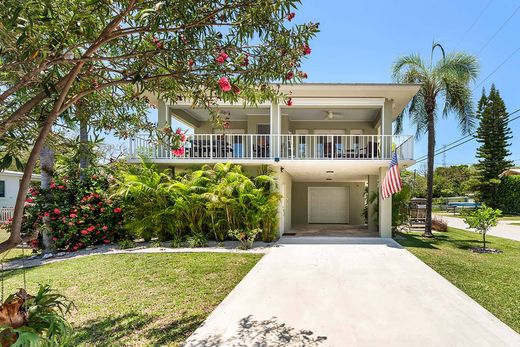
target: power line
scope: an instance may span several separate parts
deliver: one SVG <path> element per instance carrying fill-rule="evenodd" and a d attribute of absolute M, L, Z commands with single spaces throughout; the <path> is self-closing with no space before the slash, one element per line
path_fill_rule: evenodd
<path fill-rule="evenodd" d="M 520 47 L 519 47 L 514 51 L 504 60 L 489 74 L 479 83 L 473 88 L 473 91 L 480 86 L 490 77 L 495 73 L 507 62 L 519 51 L 520 51 Z"/>
<path fill-rule="evenodd" d="M 459 46 L 467 35 L 474 27 L 479 20 L 489 7 L 494 0 L 490 0 L 482 10 L 476 18 L 469 27 L 464 33 L 458 42 L 455 47 L 455 49 Z"/>
<path fill-rule="evenodd" d="M 450 150 L 458 147 L 466 143 L 475 139 L 474 135 L 476 131 L 472 131 L 474 132 L 471 132 L 467 135 L 459 139 L 448 144 L 443 146 L 442 150 L 438 150 L 434 153 L 434 157 L 440 154 L 442 154 Z M 422 156 L 416 160 L 416 164 L 421 162 L 427 159 L 429 155 L 424 155 Z M 520 112 L 520 108 L 517 109 L 507 114 L 507 118 L 508 117 L 517 113 Z M 508 123 L 520 118 L 520 115 L 519 115 L 508 120 Z"/>
<path fill-rule="evenodd" d="M 514 16 L 520 9 L 520 4 L 513 12 L 502 24 L 499 28 L 486 42 L 477 53 L 476 55 L 480 55 L 483 51 L 489 44 L 498 34 L 505 26 Z"/>

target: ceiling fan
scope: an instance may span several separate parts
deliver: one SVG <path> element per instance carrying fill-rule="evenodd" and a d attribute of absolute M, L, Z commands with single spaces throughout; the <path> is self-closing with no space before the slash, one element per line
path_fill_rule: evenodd
<path fill-rule="evenodd" d="M 344 119 L 344 116 L 340 114 L 337 114 L 332 111 L 327 111 L 324 119 L 327 120 L 333 120 Z"/>

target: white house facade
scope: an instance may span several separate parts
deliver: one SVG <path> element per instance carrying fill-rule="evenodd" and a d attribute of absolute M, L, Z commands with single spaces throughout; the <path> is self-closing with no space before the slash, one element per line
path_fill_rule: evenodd
<path fill-rule="evenodd" d="M 16 202 L 16 198 L 19 190 L 20 181 L 23 175 L 23 172 L 11 171 L 0 171 L 0 221 L 8 219 L 12 215 L 12 211 L 14 207 Z M 32 179 L 34 181 L 41 181 L 41 176 L 37 174 L 33 174 Z"/>
<path fill-rule="evenodd" d="M 205 110 L 192 108 L 190 102 L 170 104 L 162 100 L 152 100 L 158 104 L 158 124 L 174 124 L 177 120 L 189 126 L 192 132 L 185 145 L 185 153 L 181 156 L 175 156 L 167 149 L 151 144 L 146 137 L 135 137 L 130 141 L 129 162 L 139 162 L 139 153 L 144 153 L 159 166 L 170 167 L 181 170 L 203 164 L 222 162 L 238 163 L 253 174 L 260 165 L 269 164 L 277 174 L 278 188 L 283 197 L 279 206 L 280 234 L 288 233 L 298 226 L 316 224 L 338 224 L 364 227 L 371 231 L 378 231 L 380 237 L 391 237 L 391 199 L 379 200 L 378 226 L 375 221 L 374 208 L 368 207 L 368 226 L 363 215 L 366 188 L 369 192 L 378 191 L 380 183 L 386 174 L 393 151 L 397 152 L 400 168 L 413 165 L 413 136 L 394 135 L 392 123 L 421 87 L 414 84 L 321 84 L 307 83 L 281 86 L 282 90 L 292 97 L 292 105 L 267 103 L 254 107 L 226 104 L 219 106 L 229 119 L 228 126 L 225 130 L 213 128 L 209 113 Z"/>

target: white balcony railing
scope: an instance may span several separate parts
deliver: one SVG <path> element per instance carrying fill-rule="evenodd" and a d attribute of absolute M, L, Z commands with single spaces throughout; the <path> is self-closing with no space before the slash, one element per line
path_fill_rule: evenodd
<path fill-rule="evenodd" d="M 140 155 L 152 159 L 217 159 L 268 160 L 278 158 L 285 160 L 386 160 L 391 158 L 392 149 L 395 149 L 400 160 L 413 160 L 413 136 L 381 135 L 274 135 L 252 134 L 195 134 L 189 136 L 184 147 L 184 154 L 177 156 L 173 155 L 170 150 L 161 145 L 155 144 L 143 137 L 131 138 L 129 150 L 130 158 L 137 159 Z"/>
<path fill-rule="evenodd" d="M 8 219 L 12 218 L 14 212 L 14 208 L 10 207 L 6 208 L 0 208 L 0 222 L 4 222 L 10 220 Z"/>

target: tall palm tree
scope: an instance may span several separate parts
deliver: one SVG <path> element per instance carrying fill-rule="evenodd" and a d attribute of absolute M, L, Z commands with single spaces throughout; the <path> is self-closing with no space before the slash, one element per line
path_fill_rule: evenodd
<path fill-rule="evenodd" d="M 429 64 L 417 54 L 406 55 L 397 59 L 393 66 L 393 79 L 399 83 L 419 83 L 423 85 L 403 113 L 397 117 L 396 132 L 400 132 L 402 128 L 402 121 L 405 114 L 409 116 L 411 123 L 416 126 L 416 137 L 428 133 L 428 146 L 427 207 L 425 231 L 423 237 L 434 237 L 431 230 L 432 218 L 433 178 L 435 145 L 435 124 L 439 108 L 442 108 L 443 117 L 453 114 L 457 118 L 460 130 L 464 133 L 470 132 L 475 122 L 471 88 L 470 84 L 476 80 L 479 68 L 477 58 L 462 52 L 456 52 L 445 54 L 444 48 L 438 43 L 433 42 Z M 434 63 L 433 56 L 436 48 L 441 49 L 442 57 Z"/>

